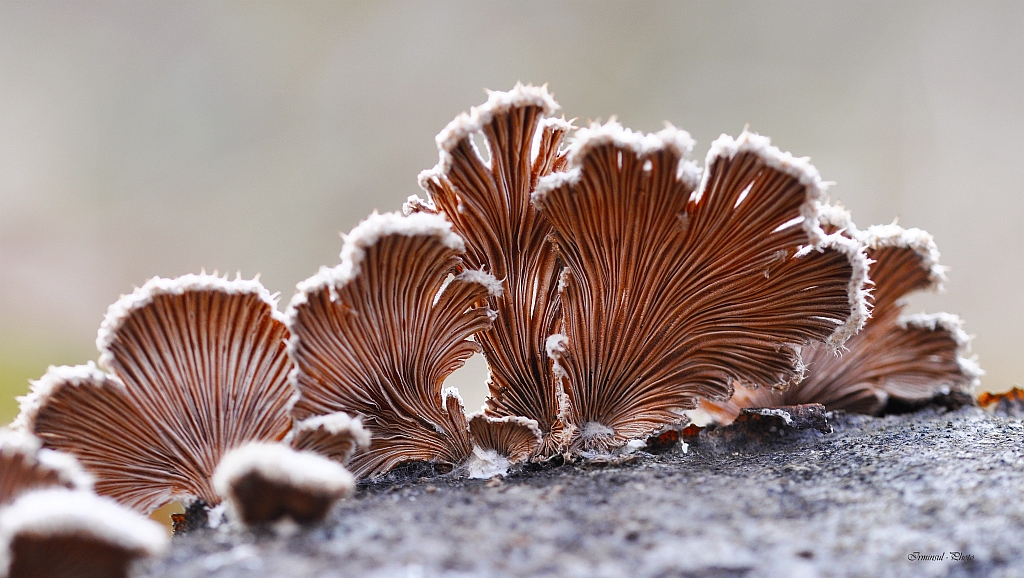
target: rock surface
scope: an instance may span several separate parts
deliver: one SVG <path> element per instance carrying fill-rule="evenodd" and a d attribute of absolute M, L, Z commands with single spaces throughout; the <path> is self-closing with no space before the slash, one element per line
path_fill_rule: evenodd
<path fill-rule="evenodd" d="M 832 434 L 778 427 L 768 435 L 737 435 L 726 428 L 702 431 L 685 452 L 679 447 L 660 454 L 639 453 L 618 464 L 582 463 L 518 473 L 501 480 L 462 480 L 407 471 L 389 482 L 362 486 L 354 497 L 340 503 L 327 525 L 311 530 L 252 533 L 226 527 L 176 537 L 170 557 L 143 570 L 144 576 L 381 577 L 557 576 L 561 577 L 904 576 L 1024 576 L 1024 424 L 1018 418 L 997 416 L 972 406 L 954 411 L 937 408 L 886 418 L 831 415 Z"/>

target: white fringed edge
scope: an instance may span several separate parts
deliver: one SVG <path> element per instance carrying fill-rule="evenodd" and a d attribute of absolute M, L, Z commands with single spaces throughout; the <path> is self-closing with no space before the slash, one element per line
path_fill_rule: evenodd
<path fill-rule="evenodd" d="M 830 225 L 837 228 L 841 232 L 845 232 L 847 236 L 856 238 L 860 233 L 856 226 L 853 222 L 851 213 L 844 207 L 838 204 L 834 205 L 824 202 L 819 202 L 817 206 L 818 220 L 821 225 Z"/>
<path fill-rule="evenodd" d="M 41 440 L 26 431 L 2 428 L 0 432 L 0 454 L 7 453 L 18 453 L 24 456 L 26 464 L 30 465 L 37 464 L 43 468 L 56 473 L 60 482 L 71 485 L 74 489 L 88 491 L 93 490 L 94 478 L 83 469 L 76 458 L 72 455 L 41 447 Z"/>
<path fill-rule="evenodd" d="M 311 417 L 295 423 L 287 439 L 293 438 L 295 433 L 314 430 L 322 427 L 332 435 L 349 434 L 359 448 L 369 448 L 371 441 L 371 433 L 364 428 L 360 416 L 353 417 L 344 412 L 335 412 L 333 413 Z"/>
<path fill-rule="evenodd" d="M 817 170 L 810 162 L 810 157 L 795 157 L 791 153 L 782 151 L 771 144 L 770 138 L 745 130 L 736 138 L 723 134 L 712 143 L 706 158 L 704 176 L 695 196 L 698 201 L 706 190 L 712 164 L 719 158 L 732 159 L 739 153 L 748 152 L 757 154 L 767 166 L 791 176 L 804 186 L 806 192 L 805 201 L 801 206 L 802 224 L 811 244 L 818 244 L 824 240 L 825 235 L 819 223 L 819 204 L 823 199 L 827 185 L 821 179 Z"/>
<path fill-rule="evenodd" d="M 283 444 L 254 442 L 232 450 L 225 454 L 215 470 L 212 480 L 214 488 L 221 497 L 233 504 L 234 500 L 232 487 L 245 476 L 255 473 L 270 481 L 322 495 L 341 497 L 351 492 L 355 486 L 354 476 L 339 463 L 312 452 L 294 450 Z"/>
<path fill-rule="evenodd" d="M 137 552 L 145 556 L 162 556 L 169 550 L 170 540 L 164 528 L 159 524 L 105 497 L 101 497 L 86 491 L 73 491 L 65 489 L 45 489 L 27 493 L 18 498 L 14 503 L 0 511 L 0 568 L 5 576 L 11 564 L 10 546 L 17 535 L 32 534 L 44 536 L 67 536 L 74 535 L 99 540 L 128 551 Z"/>
<path fill-rule="evenodd" d="M 669 150 L 675 153 L 680 159 L 676 177 L 691 188 L 697 187 L 701 179 L 701 171 L 689 157 L 695 143 L 687 131 L 676 128 L 668 122 L 663 130 L 653 133 L 635 132 L 623 126 L 614 119 L 602 125 L 595 123 L 576 131 L 567 152 L 567 165 L 565 171 L 550 174 L 539 179 L 537 186 L 531 197 L 532 203 L 542 207 L 546 194 L 561 187 L 577 183 L 581 175 L 580 170 L 583 160 L 591 149 L 600 146 L 611 145 L 631 152 L 639 159 L 663 150 Z"/>
<path fill-rule="evenodd" d="M 976 388 L 980 383 L 980 379 L 985 373 L 978 363 L 976 355 L 970 356 L 972 336 L 968 335 L 963 329 L 963 320 L 956 315 L 948 313 L 940 313 L 926 314 L 922 313 L 902 317 L 899 321 L 900 325 L 905 328 L 920 328 L 935 331 L 941 330 L 949 333 L 958 346 L 958 352 L 957 362 L 962 373 L 971 380 L 971 389 Z"/>
<path fill-rule="evenodd" d="M 905 229 L 895 224 L 887 225 L 874 225 L 859 234 L 861 241 L 871 249 L 887 247 L 911 249 L 922 258 L 922 266 L 928 270 L 932 290 L 941 290 L 943 284 L 946 280 L 945 267 L 939 264 L 940 254 L 932 236 L 925 231 L 917 228 Z"/>
<path fill-rule="evenodd" d="M 349 283 L 359 274 L 366 250 L 377 243 L 383 238 L 391 235 L 418 236 L 434 236 L 444 245 L 460 253 L 466 251 L 462 238 L 452 231 L 452 224 L 440 214 L 416 213 L 405 216 L 397 212 L 381 214 L 375 212 L 344 236 L 344 243 L 341 255 L 341 264 L 332 268 L 321 267 L 318 273 L 297 285 L 297 293 L 293 296 L 285 313 L 286 324 L 290 327 L 294 324 L 297 308 L 307 303 L 309 294 L 327 288 L 331 293 L 333 298 L 335 290 Z"/>
<path fill-rule="evenodd" d="M 10 427 L 15 430 L 31 433 L 34 429 L 35 418 L 40 408 L 49 398 L 57 387 L 65 384 L 75 387 L 100 383 L 104 381 L 110 381 L 121 383 L 115 377 L 100 370 L 92 360 L 83 365 L 71 366 L 50 366 L 47 371 L 40 379 L 32 381 L 30 391 L 24 396 L 17 397 L 20 407 L 20 412 Z"/>
<path fill-rule="evenodd" d="M 457 275 L 455 279 L 468 283 L 475 283 L 486 288 L 490 296 L 495 297 L 500 297 L 504 291 L 502 283 L 493 276 L 483 271 L 477 270 L 465 270 Z"/>
<path fill-rule="evenodd" d="M 488 91 L 488 100 L 483 105 L 472 107 L 469 113 L 462 113 L 449 123 L 435 138 L 439 151 L 439 162 L 435 167 L 420 174 L 421 187 L 424 179 L 439 177 L 447 173 L 450 168 L 452 160 L 450 152 L 459 142 L 473 134 L 481 131 L 483 126 L 491 122 L 495 115 L 502 114 L 513 108 L 532 106 L 540 107 L 546 117 L 561 108 L 548 92 L 546 84 L 539 87 L 517 83 L 511 91 L 505 92 Z"/>
<path fill-rule="evenodd" d="M 849 261 L 853 270 L 847 289 L 850 315 L 845 323 L 839 324 L 825 342 L 832 351 L 838 351 L 846 340 L 860 330 L 871 315 L 867 300 L 870 284 L 868 272 L 870 263 L 862 241 L 844 236 L 844 229 L 852 233 L 856 231 L 848 212 L 839 207 L 830 207 L 825 202 L 825 194 L 828 184 L 822 181 L 817 170 L 810 162 L 809 157 L 796 157 L 773 146 L 769 138 L 744 130 L 736 139 L 724 134 L 713 142 L 707 155 L 704 175 L 696 194 L 697 201 L 706 191 L 711 167 L 718 158 L 731 159 L 738 154 L 748 152 L 756 154 L 768 166 L 793 177 L 805 188 L 805 200 L 799 209 L 803 219 L 800 223 L 810 243 L 797 256 L 813 250 L 832 249 L 843 253 Z M 827 219 L 830 223 L 833 219 L 843 224 L 832 223 L 843 230 L 827 236 L 820 224 Z"/>
<path fill-rule="evenodd" d="M 100 353 L 99 366 L 107 369 L 111 367 L 112 355 L 109 348 L 122 324 L 132 313 L 150 304 L 155 297 L 161 295 L 181 295 L 188 292 L 209 291 L 218 291 L 228 294 L 254 294 L 269 307 L 272 317 L 284 323 L 284 318 L 277 308 L 278 296 L 269 292 L 258 280 L 258 276 L 251 280 L 245 280 L 237 273 L 235 280 L 203 273 L 185 275 L 174 279 L 154 277 L 128 295 L 124 295 L 110 306 L 98 332 L 96 345 Z"/>
<path fill-rule="evenodd" d="M 408 216 L 421 211 L 431 213 L 436 212 L 436 207 L 430 199 L 424 199 L 415 194 L 409 196 L 403 205 L 401 211 L 403 216 Z M 430 170 L 420 172 L 420 186 L 425 188 L 422 178 L 430 179 L 431 175 L 424 177 L 424 174 L 429 173 Z"/>
<path fill-rule="evenodd" d="M 870 307 L 867 299 L 870 294 L 873 283 L 870 279 L 869 272 L 872 261 L 868 258 L 864 244 L 857 237 L 857 230 L 850 218 L 850 213 L 841 207 L 817 203 L 818 216 L 814 219 L 823 237 L 817 245 L 818 250 L 826 248 L 838 251 L 847 257 L 852 269 L 852 274 L 847 286 L 850 315 L 845 323 L 839 325 L 825 341 L 831 351 L 838 352 L 847 340 L 861 330 L 870 317 Z M 820 227 L 821 223 L 830 224 L 840 229 L 830 235 L 826 235 Z"/>

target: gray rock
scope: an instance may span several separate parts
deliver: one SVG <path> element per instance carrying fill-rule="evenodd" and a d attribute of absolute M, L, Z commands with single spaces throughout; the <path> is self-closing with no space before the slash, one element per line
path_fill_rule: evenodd
<path fill-rule="evenodd" d="M 683 578 L 693 576 L 1024 576 L 1024 423 L 969 407 L 950 412 L 939 409 L 883 418 L 831 415 L 832 434 L 778 427 L 763 436 L 738 435 L 725 429 L 703 431 L 684 453 L 679 447 L 660 454 L 642 453 L 613 464 L 586 463 L 536 469 L 489 481 L 396 475 L 389 483 L 366 485 L 335 509 L 330 523 L 308 531 L 252 533 L 226 527 L 175 537 L 171 556 L 147 569 L 145 576 L 432 577 L 518 576 Z"/>

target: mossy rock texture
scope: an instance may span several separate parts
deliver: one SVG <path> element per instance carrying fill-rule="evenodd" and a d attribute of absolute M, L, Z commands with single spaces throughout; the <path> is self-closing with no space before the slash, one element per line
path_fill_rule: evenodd
<path fill-rule="evenodd" d="M 176 537 L 169 557 L 142 570 L 145 576 L 425 577 L 518 576 L 683 578 L 693 576 L 1024 576 L 1024 422 L 971 407 L 950 411 L 937 407 L 881 418 L 830 414 L 832 433 L 781 428 L 758 435 L 737 435 L 726 428 L 705 430 L 682 447 L 655 454 L 639 452 L 624 459 L 537 467 L 496 480 L 467 480 L 412 467 L 379 483 L 361 485 L 355 496 L 338 504 L 327 524 L 311 529 L 248 531 L 226 527 L 206 529 Z"/>

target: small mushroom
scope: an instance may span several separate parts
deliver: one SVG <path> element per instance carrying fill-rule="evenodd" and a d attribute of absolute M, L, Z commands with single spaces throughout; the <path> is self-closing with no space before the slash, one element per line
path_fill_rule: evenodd
<path fill-rule="evenodd" d="M 494 313 L 485 306 L 487 297 L 503 290 L 493 277 L 477 270 L 462 270 L 463 242 L 443 217 L 422 213 L 404 217 L 397 214 L 374 214 L 357 226 L 345 239 L 341 264 L 333 269 L 322 268 L 317 275 L 301 283 L 288 309 L 287 322 L 292 335 L 288 350 L 295 364 L 293 379 L 299 395 L 291 414 L 297 420 L 340 412 L 359 415 L 372 436 L 369 448 L 352 456 L 349 467 L 359 477 L 380 475 L 405 462 L 427 461 L 448 469 L 463 465 L 471 453 L 471 441 L 461 399 L 454 390 L 443 390 L 443 380 L 480 348 L 467 338 L 491 325 Z"/>
<path fill-rule="evenodd" d="M 70 491 L 66 489 L 46 489 L 26 493 L 0 512 L 0 570 L 6 578 L 120 578 L 128 576 L 131 565 L 135 560 L 163 555 L 169 549 L 169 537 L 160 525 L 110 500 L 85 491 Z"/>
<path fill-rule="evenodd" d="M 72 453 L 96 479 L 95 490 L 147 514 L 170 501 L 202 501 L 211 506 L 220 502 L 209 480 L 223 453 L 250 441 L 280 441 L 291 427 L 287 407 L 292 392 L 287 382 L 289 364 L 286 352 L 287 331 L 270 294 L 256 281 L 230 280 L 205 274 L 171 279 L 154 278 L 111 306 L 98 334 L 97 343 L 104 372 L 91 363 L 75 367 L 51 367 L 21 402 L 21 413 L 15 425 L 38 436 L 46 447 Z"/>
<path fill-rule="evenodd" d="M 227 501 L 229 513 L 248 526 L 264 525 L 288 519 L 303 525 L 315 524 L 322 521 L 336 501 L 351 494 L 355 486 L 354 478 L 342 465 L 326 457 L 307 451 L 296 451 L 283 444 L 267 443 L 251 443 L 226 453 L 213 475 L 213 484 L 219 495 Z"/>
<path fill-rule="evenodd" d="M 360 417 L 354 418 L 343 412 L 336 412 L 330 414 L 311 417 L 295 423 L 289 435 L 291 448 L 298 450 L 309 450 L 330 458 L 342 464 L 346 464 L 356 449 L 365 449 L 370 447 L 371 434 L 363 428 Z"/>
<path fill-rule="evenodd" d="M 847 341 L 844 352 L 840 357 L 819 346 L 806 347 L 801 353 L 808 372 L 802 382 L 785 391 L 738 387 L 732 399 L 725 402 L 705 402 L 701 407 L 717 421 L 730 423 L 742 408 L 782 406 L 819 403 L 829 409 L 871 414 L 879 412 L 890 398 L 914 404 L 951 391 L 970 393 L 983 373 L 972 358 L 968 358 L 970 338 L 962 329 L 959 317 L 945 313 L 902 316 L 904 298 L 917 291 L 938 290 L 945 279 L 944 268 L 938 264 L 939 252 L 931 236 L 921 229 L 905 229 L 896 225 L 873 226 L 864 231 L 858 231 L 843 208 L 827 208 L 823 225 L 864 242 L 871 262 L 868 274 L 875 288 L 869 299 L 874 303 L 873 314 L 860 332 Z"/>
<path fill-rule="evenodd" d="M 562 331 L 549 344 L 567 393 L 566 426 L 572 429 L 570 452 L 584 455 L 608 453 L 683 419 L 681 412 L 696 407 L 698 398 L 728 399 L 736 382 L 785 387 L 802 377 L 799 348 L 820 340 L 837 349 L 868 317 L 865 300 L 866 260 L 859 242 L 823 232 L 817 214 L 823 186 L 816 170 L 807 161 L 779 151 L 764 137 L 745 132 L 735 139 L 724 135 L 712 144 L 703 178 L 694 163 L 684 159 L 694 144 L 687 133 L 670 126 L 657 134 L 643 135 L 612 122 L 579 130 L 569 148 L 567 170 L 541 178 L 532 200 L 553 225 L 558 254 L 567 267 L 561 283 Z"/>
<path fill-rule="evenodd" d="M 466 467 L 470 478 L 486 478 L 506 474 L 511 466 L 525 462 L 537 453 L 543 444 L 543 435 L 535 420 L 517 416 L 508 416 L 497 418 L 480 413 L 469 416 L 469 427 L 474 445 L 472 457 Z"/>
<path fill-rule="evenodd" d="M 40 441 L 32 435 L 19 431 L 0 429 L 0 506 L 7 505 L 25 491 L 50 487 L 61 487 L 69 489 L 92 490 L 93 479 L 83 470 L 73 456 L 47 449 L 42 449 Z"/>
<path fill-rule="evenodd" d="M 487 296 L 487 306 L 499 314 L 493 325 L 473 335 L 480 345 L 490 370 L 486 414 L 493 416 L 522 416 L 536 421 L 545 439 L 540 457 L 556 455 L 560 444 L 558 428 L 562 397 L 545 351 L 546 338 L 557 331 L 560 318 L 558 280 L 562 266 L 549 239 L 551 224 L 529 201 L 539 178 L 562 168 L 566 159 L 558 148 L 572 124 L 549 116 L 559 107 L 544 87 L 516 85 L 510 92 L 490 92 L 486 103 L 454 119 L 436 138 L 441 157 L 437 166 L 420 174 L 420 186 L 429 194 L 427 202 L 412 196 L 405 211 L 443 213 L 466 243 L 464 268 L 486 270 L 500 280 L 502 292 Z M 474 135 L 483 135 L 490 159 L 485 162 L 472 139 Z"/>

